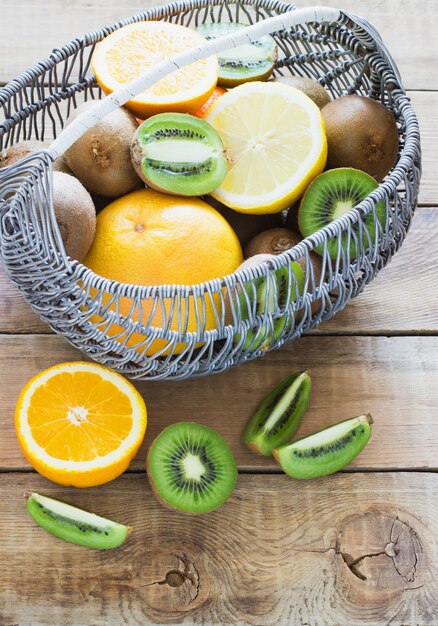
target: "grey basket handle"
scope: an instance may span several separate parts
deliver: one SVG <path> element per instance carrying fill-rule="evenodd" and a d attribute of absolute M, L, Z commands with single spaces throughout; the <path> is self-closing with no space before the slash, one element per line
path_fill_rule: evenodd
<path fill-rule="evenodd" d="M 286 30 L 294 26 L 307 23 L 338 22 L 345 14 L 334 8 L 316 6 L 295 10 L 266 19 L 226 36 L 211 40 L 201 46 L 185 51 L 157 64 L 138 77 L 98 102 L 88 110 L 77 117 L 71 124 L 67 126 L 59 136 L 51 145 L 48 150 L 53 159 L 58 158 L 88 130 L 109 113 L 127 102 L 162 78 L 179 69 L 207 57 L 258 39 L 263 36 L 281 30 Z"/>

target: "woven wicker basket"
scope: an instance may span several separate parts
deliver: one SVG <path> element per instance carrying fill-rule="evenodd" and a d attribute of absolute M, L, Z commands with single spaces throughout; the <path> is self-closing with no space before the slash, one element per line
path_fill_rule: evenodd
<path fill-rule="evenodd" d="M 135 379 L 178 379 L 218 372 L 261 355 L 262 351 L 246 340 L 247 336 L 268 337 L 272 350 L 328 319 L 362 291 L 402 244 L 416 206 L 420 173 L 420 144 L 417 120 L 401 83 L 399 73 L 377 32 L 363 19 L 335 9 L 320 7 L 298 10 L 294 5 L 276 0 L 186 0 L 155 8 L 75 40 L 50 55 L 0 90 L 0 104 L 5 118 L 0 123 L 0 149 L 25 138 L 55 139 L 50 148 L 0 172 L 1 257 L 6 270 L 37 314 L 56 331 L 91 358 Z M 171 285 L 142 287 L 106 280 L 66 256 L 53 211 L 51 195 L 52 161 L 99 119 L 169 72 L 195 60 L 257 38 L 272 32 L 280 51 L 276 73 L 304 75 L 318 79 L 334 98 L 354 92 L 381 100 L 396 115 L 401 147 L 396 167 L 377 190 L 352 211 L 268 263 L 200 285 Z M 254 25 L 160 64 L 119 92 L 101 100 L 101 92 L 90 72 L 90 59 L 96 43 L 111 32 L 130 22 L 161 19 L 190 26 L 209 21 L 238 21 Z M 289 272 L 289 293 L 284 306 L 256 314 L 254 281 L 266 275 L 269 289 L 276 289 L 271 274 L 282 266 Z M 356 242 L 357 258 L 349 259 L 349 246 L 340 246 L 337 260 L 330 260 L 326 242 L 346 235 Z M 375 232 L 368 232 L 362 216 L 375 211 L 376 203 L 384 200 L 388 214 L 384 229 L 376 219 Z M 303 258 L 306 265 L 304 292 L 293 298 L 295 276 L 290 270 L 290 261 Z M 83 115 L 61 133 L 66 118 L 83 100 L 100 100 L 85 119 Z M 323 247 L 323 275 L 317 280 L 309 254 L 318 245 Z M 183 302 L 195 305 L 197 332 L 187 332 L 187 318 L 181 314 Z M 205 330 L 205 306 L 213 307 L 217 328 Z M 238 294 L 244 282 L 248 311 L 243 317 Z M 283 316 L 287 319 L 281 334 L 274 339 L 274 321 Z M 157 309 L 164 316 L 163 328 L 150 324 Z M 168 341 L 167 350 L 154 349 L 157 337 Z M 185 348 L 180 352 L 174 347 L 182 342 Z M 147 300 L 149 315 L 144 315 Z"/>

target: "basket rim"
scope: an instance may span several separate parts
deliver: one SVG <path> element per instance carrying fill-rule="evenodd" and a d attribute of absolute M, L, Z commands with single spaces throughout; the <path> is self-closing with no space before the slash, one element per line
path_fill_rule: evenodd
<path fill-rule="evenodd" d="M 65 256 L 65 269 L 75 277 L 87 282 L 87 287 L 102 289 L 111 294 L 116 294 L 122 297 L 134 297 L 126 293 L 135 290 L 135 296 L 144 299 L 159 297 L 171 298 L 177 295 L 184 297 L 192 296 L 199 297 L 207 293 L 215 294 L 226 288 L 233 288 L 238 283 L 249 281 L 261 276 L 267 276 L 270 272 L 285 266 L 292 261 L 296 261 L 307 252 L 312 251 L 327 238 L 334 237 L 333 230 L 346 230 L 370 212 L 375 204 L 391 196 L 413 163 L 413 156 L 416 152 L 415 143 L 419 136 L 418 121 L 408 98 L 405 94 L 401 84 L 393 92 L 393 97 L 400 100 L 400 115 L 406 119 L 406 139 L 396 164 L 386 179 L 379 184 L 378 188 L 354 208 L 288 250 L 264 262 L 255 264 L 243 270 L 236 270 L 230 274 L 203 282 L 190 285 L 181 284 L 141 285 L 110 280 L 97 274 L 81 263 Z M 55 48 L 49 56 L 32 66 L 13 80 L 0 90 L 0 104 L 24 87 L 28 80 L 40 75 L 86 45 L 96 43 L 105 36 L 125 25 L 148 19 L 160 19 L 170 11 L 174 14 L 181 11 L 211 6 L 226 6 L 226 4 L 239 4 L 242 0 L 229 0 L 225 3 L 221 0 L 178 0 L 177 2 L 169 3 L 140 12 L 133 16 L 76 38 L 62 48 Z M 276 11 L 295 10 L 298 6 L 281 0 L 244 0 L 245 5 L 254 6 Z M 47 150 L 32 154 L 33 158 L 43 156 L 46 164 L 52 160 Z M 3 170 L 4 175 L 9 168 Z"/>

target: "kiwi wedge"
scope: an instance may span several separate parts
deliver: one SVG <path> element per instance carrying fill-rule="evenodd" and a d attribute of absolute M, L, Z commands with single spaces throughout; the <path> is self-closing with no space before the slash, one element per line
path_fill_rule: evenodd
<path fill-rule="evenodd" d="M 175 113 L 162 113 L 148 119 L 140 125 L 134 136 L 131 147 L 131 157 L 135 170 L 143 181 L 149 186 L 160 191 L 177 195 L 196 196 L 207 194 L 221 184 L 227 174 L 227 163 L 221 138 L 212 126 L 206 121 L 187 114 Z"/>
<path fill-rule="evenodd" d="M 292 301 L 303 292 L 304 284 L 304 272 L 298 263 L 292 262 L 290 272 L 287 267 L 283 267 L 268 275 L 256 278 L 252 281 L 245 282 L 239 287 L 238 294 L 239 302 L 235 309 L 240 309 L 240 318 L 245 321 L 252 318 L 255 309 L 255 315 L 263 315 L 264 311 L 274 312 L 276 306 L 281 309 L 286 305 L 287 297 L 290 291 L 290 300 Z M 285 315 L 274 320 L 272 328 L 262 325 L 247 331 L 241 347 L 245 351 L 253 352 L 257 351 L 266 352 L 277 341 L 287 325 L 293 323 L 289 316 Z M 265 260 L 264 255 L 257 255 L 244 262 L 237 271 L 269 259 L 269 254 Z M 235 333 L 234 340 L 236 345 L 241 343 L 242 339 L 241 333 Z"/>
<path fill-rule="evenodd" d="M 273 451 L 274 456 L 286 474 L 298 479 L 306 479 L 319 477 L 331 474 L 338 471 L 348 464 L 363 450 L 371 435 L 372 416 L 368 414 L 346 420 Z"/>
<path fill-rule="evenodd" d="M 27 510 L 34 521 L 48 532 L 65 541 L 79 545 L 97 549 L 106 549 L 118 547 L 125 541 L 131 529 L 123 525 L 65 503 L 37 493 L 29 493 L 27 497 Z"/>
<path fill-rule="evenodd" d="M 289 376 L 278 385 L 265 397 L 252 416 L 243 433 L 243 441 L 250 449 L 259 454 L 272 457 L 272 450 L 281 446 L 290 440 L 296 431 L 307 409 L 310 397 L 311 387 L 310 371 L 306 370 Z"/>
<path fill-rule="evenodd" d="M 147 471 L 149 480 L 154 493 L 164 505 L 184 512 L 196 514 L 209 512 L 221 506 L 228 498 L 234 489 L 237 479 L 237 464 L 228 445 L 221 435 L 212 429 L 200 424 L 189 422 L 179 422 L 166 428 L 154 440 L 149 450 L 147 461 Z"/>
<path fill-rule="evenodd" d="M 340 168 L 324 172 L 315 179 L 308 187 L 300 203 L 298 218 L 299 229 L 303 237 L 308 237 L 334 220 L 340 217 L 352 209 L 378 187 L 377 182 L 369 175 L 362 171 L 351 168 Z M 375 240 L 376 222 L 373 213 L 369 213 L 363 221 L 365 228 L 368 232 L 369 237 L 363 232 L 363 245 L 366 250 L 368 243 Z M 355 259 L 358 254 L 358 246 L 353 236 L 348 243 L 348 235 L 344 232 L 341 245 L 345 254 L 349 252 L 350 258 Z M 376 205 L 376 213 L 381 226 L 384 230 L 386 221 L 386 204 L 382 201 Z M 339 240 L 337 236 L 328 242 L 328 250 L 331 258 L 336 259 L 339 252 Z M 322 255 L 324 249 L 322 245 L 315 247 L 315 251 Z M 358 226 L 354 226 L 355 231 L 359 239 Z"/>
<path fill-rule="evenodd" d="M 275 41 L 271 36 L 267 35 L 254 42 L 226 50 L 218 55 L 219 71 L 218 84 L 227 88 L 236 86 L 246 82 L 267 80 L 272 73 L 274 69 L 278 54 L 278 49 Z M 236 23 L 221 23 L 217 22 L 199 25 L 196 30 L 208 40 L 224 36 L 245 28 L 246 24 Z"/>

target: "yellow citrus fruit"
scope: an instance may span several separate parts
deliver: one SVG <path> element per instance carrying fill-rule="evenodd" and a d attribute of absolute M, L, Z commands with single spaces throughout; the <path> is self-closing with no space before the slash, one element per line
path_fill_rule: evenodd
<path fill-rule="evenodd" d="M 83 264 L 101 276 L 124 283 L 148 286 L 168 284 L 193 285 L 224 276 L 235 271 L 242 261 L 242 250 L 237 236 L 226 220 L 214 209 L 199 198 L 166 195 L 151 189 L 141 189 L 114 201 L 98 214 L 95 239 Z M 173 321 L 169 326 L 170 330 L 192 332 L 202 328 L 209 330 L 216 328 L 216 319 L 212 302 L 207 295 L 204 306 L 201 299 L 191 296 L 180 299 L 180 320 L 173 308 Z M 144 325 L 149 321 L 152 327 L 163 327 L 164 319 L 162 306 L 153 307 L 153 299 L 145 299 L 141 304 L 141 318 Z M 123 316 L 128 316 L 135 321 L 139 321 L 139 310 L 134 308 L 130 298 L 121 298 L 118 311 Z M 167 340 L 155 339 L 146 354 L 154 354 L 168 345 Z M 128 346 L 134 346 L 145 338 L 138 332 L 129 337 Z M 123 330 L 114 323 L 107 332 L 113 337 Z M 170 299 L 165 299 L 166 316 L 172 312 Z M 176 344 L 175 353 L 180 353 L 187 344 L 181 342 Z M 213 300 L 220 310 L 220 296 L 216 293 Z M 94 323 L 100 322 L 95 318 Z"/>
<path fill-rule="evenodd" d="M 301 91 L 285 84 L 273 82 L 251 82 L 236 87 L 220 97 L 212 106 L 206 119 L 219 133 L 224 143 L 229 161 L 229 171 L 221 186 L 211 193 L 213 197 L 239 212 L 258 214 L 279 212 L 298 200 L 312 180 L 323 171 L 327 156 L 327 143 L 322 116 L 316 104 Z"/>
<path fill-rule="evenodd" d="M 107 368 L 94 363 L 72 362 L 54 366 L 42 372 L 29 381 L 20 394 L 16 408 L 15 419 L 16 433 L 23 452 L 30 463 L 39 473 L 56 483 L 78 487 L 86 487 L 98 485 L 114 479 L 126 469 L 142 442 L 146 430 L 147 416 L 145 403 L 133 385 L 122 376 Z"/>
<path fill-rule="evenodd" d="M 180 52 L 202 45 L 206 40 L 202 35 L 187 27 L 162 21 L 145 21 L 126 26 L 112 33 L 99 43 L 93 55 L 92 65 L 97 81 L 105 93 L 111 93 L 145 72 L 150 67 Z M 163 78 L 128 102 L 125 106 L 142 119 L 161 112 L 194 112 L 207 101 L 216 86 L 218 75 L 218 65 L 216 57 L 210 56 L 178 70 Z"/>

